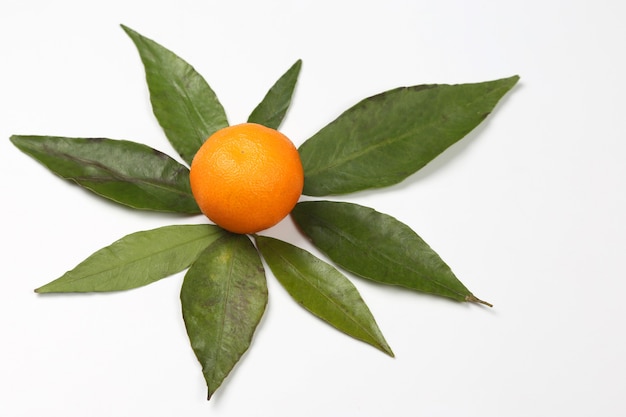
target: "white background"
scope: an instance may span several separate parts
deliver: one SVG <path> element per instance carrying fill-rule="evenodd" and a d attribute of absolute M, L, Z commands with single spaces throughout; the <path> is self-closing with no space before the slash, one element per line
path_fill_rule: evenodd
<path fill-rule="evenodd" d="M 0 276 L 0 415 L 5 416 L 531 416 L 626 416 L 625 274 L 626 228 L 625 48 L 626 30 L 623 1 L 423 1 L 156 1 L 110 0 L 106 2 L 3 0 L 0 6 L 0 165 L 2 265 Z M 118 207 L 58 178 L 9 144 L 10 134 L 40 134 L 131 139 L 175 155 L 151 112 L 142 67 L 133 44 L 119 27 L 120 22 L 157 41 L 192 63 L 217 93 L 232 123 L 243 122 L 274 81 L 299 57 L 304 63 L 293 104 L 281 130 L 298 145 L 358 100 L 390 88 L 412 84 L 477 82 L 520 74 L 521 81 L 482 126 L 427 167 L 396 187 L 340 197 L 388 213 L 410 225 L 439 253 L 471 291 L 494 304 L 494 309 L 467 305 L 354 280 L 397 356 L 393 359 L 330 328 L 298 307 L 269 275 L 270 304 L 249 351 L 211 401 L 207 403 L 204 381 L 185 334 L 178 298 L 182 274 L 124 294 L 37 296 L 33 289 L 61 275 L 96 250 L 129 233 L 175 223 L 198 223 L 202 217 L 185 218 L 133 211 Z M 308 247 L 288 220 L 266 233 Z"/>

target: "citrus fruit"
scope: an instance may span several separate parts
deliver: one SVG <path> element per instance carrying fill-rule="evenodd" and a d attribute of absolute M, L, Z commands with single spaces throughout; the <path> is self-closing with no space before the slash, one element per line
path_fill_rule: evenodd
<path fill-rule="evenodd" d="M 254 123 L 245 123 L 220 129 L 209 137 L 200 148 L 192 161 L 190 172 L 190 182 L 193 195 L 202 212 L 216 224 L 229 231 L 236 233 L 255 233 L 273 226 L 286 217 L 296 204 L 301 194 L 304 180 L 303 170 L 298 151 L 291 141 L 284 135 L 276 130 Z"/>

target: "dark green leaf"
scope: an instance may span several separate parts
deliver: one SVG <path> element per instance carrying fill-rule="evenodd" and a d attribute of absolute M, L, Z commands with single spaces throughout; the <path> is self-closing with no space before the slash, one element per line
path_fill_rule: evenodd
<path fill-rule="evenodd" d="M 274 129 L 278 129 L 289 107 L 301 67 L 302 61 L 298 60 L 290 68 L 272 87 L 259 105 L 253 111 L 249 117 L 248 122 L 261 124 Z"/>
<path fill-rule="evenodd" d="M 397 285 L 419 291 L 451 298 L 460 301 L 468 301 L 485 303 L 475 297 L 455 276 L 451 270 L 435 252 L 411 229 L 391 216 L 380 213 L 370 208 L 348 203 L 323 201 L 311 201 L 298 203 L 292 214 L 296 222 L 315 245 L 339 265 L 355 274 L 381 283 Z"/>
<path fill-rule="evenodd" d="M 217 239 L 227 233 L 217 226 L 204 224 L 205 225 L 174 225 L 131 234 L 96 252 L 74 268 L 56 280 L 35 290 L 39 293 L 70 292 L 101 292 L 126 290 L 143 286 L 188 268 L 204 249 Z"/>
<path fill-rule="evenodd" d="M 384 338 L 369 309 L 352 283 L 335 268 L 306 251 L 290 244 L 273 238 L 257 236 L 256 239 L 259 249 L 275 276 L 292 297 L 307 310 L 346 334 L 371 345 L 393 357 L 393 353 Z"/>
<path fill-rule="evenodd" d="M 305 174 L 304 194 L 317 196 L 348 193 L 365 189 L 383 187 L 398 183 L 421 168 L 476 127 L 492 110 L 503 95 L 515 85 L 519 78 L 516 76 L 504 79 L 474 84 L 448 85 L 426 85 L 394 89 L 363 100 L 348 110 L 305 142 L 299 149 Z"/>
<path fill-rule="evenodd" d="M 10 141 L 21 150 L 43 164 L 57 175 L 70 180 L 104 197 L 130 207 L 148 210 L 196 214 L 200 212 L 191 192 L 189 181 L 189 169 L 165 154 L 142 144 L 129 141 L 98 138 L 74 138 L 43 136 L 12 136 Z"/>
<path fill-rule="evenodd" d="M 208 390 L 209 399 L 218 388 L 249 347 L 255 330 L 264 312 L 268 297 L 266 280 L 262 264 L 258 253 L 247 235 L 229 234 L 223 238 L 216 241 L 204 251 L 186 274 L 181 292 L 183 316 L 192 347 L 202 367 Z"/>
<path fill-rule="evenodd" d="M 169 50 L 123 25 L 122 27 L 136 45 L 145 69 L 146 75 L 153 111 L 170 142 L 184 160 L 190 164 L 195 154 L 199 148 L 210 135 L 221 128 L 228 126 L 227 119 L 223 108 L 214 92 L 204 79 L 192 66 Z"/>

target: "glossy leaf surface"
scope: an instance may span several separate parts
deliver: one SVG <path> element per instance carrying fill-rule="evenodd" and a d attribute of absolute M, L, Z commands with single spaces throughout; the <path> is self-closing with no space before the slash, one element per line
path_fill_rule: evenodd
<path fill-rule="evenodd" d="M 257 236 L 256 239 L 259 249 L 275 276 L 291 296 L 301 305 L 310 312 L 346 334 L 372 345 L 392 357 L 393 353 L 384 338 L 373 316 L 354 285 L 337 269 L 306 251 L 290 244 L 273 238 Z"/>
<path fill-rule="evenodd" d="M 189 169 L 165 154 L 142 144 L 129 141 L 98 138 L 73 138 L 46 136 L 12 136 L 11 140 L 16 147 L 40 162 L 57 175 L 70 180 L 104 197 L 124 205 L 138 209 L 195 214 L 200 212 L 191 192 L 189 181 Z"/>
<path fill-rule="evenodd" d="M 262 101 L 253 111 L 249 117 L 248 122 L 261 124 L 274 129 L 278 129 L 289 107 L 293 93 L 295 88 L 302 64 L 302 60 L 297 60 L 280 78 L 270 89 Z"/>
<path fill-rule="evenodd" d="M 514 77 L 481 83 L 453 85 L 424 85 L 394 89 L 366 99 L 349 109 L 301 145 L 299 149 L 305 173 L 304 195 L 318 196 L 348 193 L 366 189 L 383 187 L 398 183 L 421 168 L 450 146 L 462 138 L 484 120 L 504 94 L 514 86 L 519 77 Z"/>
<path fill-rule="evenodd" d="M 199 148 L 210 135 L 219 129 L 228 126 L 226 114 L 216 95 L 204 78 L 188 63 L 169 50 L 157 43 L 122 25 L 122 27 L 132 40 L 137 48 L 144 66 L 154 114 L 172 145 L 186 162 L 190 164 L 195 154 Z"/>
<path fill-rule="evenodd" d="M 181 292 L 182 311 L 186 327 L 194 353 L 201 364 L 208 389 L 208 399 L 216 391 L 250 345 L 255 330 L 264 312 L 268 299 L 267 285 L 263 267 L 258 253 L 247 235 L 229 234 L 215 242 L 204 251 L 186 274 Z"/>
<path fill-rule="evenodd" d="M 37 293 L 70 292 L 101 292 L 126 290 L 143 286 L 181 271 L 189 267 L 204 249 L 217 239 L 226 233 L 216 225 L 181 225 L 167 226 L 155 229 L 133 233 L 96 252 L 59 278 L 37 289 Z"/>
<path fill-rule="evenodd" d="M 291 214 L 296 222 L 315 245 L 339 265 L 355 274 L 381 283 L 401 286 L 422 292 L 451 298 L 455 300 L 481 302 L 457 278 L 435 251 L 405 224 L 390 216 L 362 206 L 350 203 L 322 201 L 299 202 Z"/>

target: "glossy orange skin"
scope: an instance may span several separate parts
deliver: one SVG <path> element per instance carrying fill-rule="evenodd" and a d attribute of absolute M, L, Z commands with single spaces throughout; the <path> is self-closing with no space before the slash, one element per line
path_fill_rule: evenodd
<path fill-rule="evenodd" d="M 191 164 L 190 177 L 192 192 L 202 212 L 216 224 L 231 232 L 245 234 L 252 234 L 273 226 L 279 222 L 290 213 L 301 195 L 304 181 L 303 169 L 297 149 L 285 135 L 273 129 L 255 123 L 245 123 L 224 128 L 211 135 L 197 152 Z"/>

